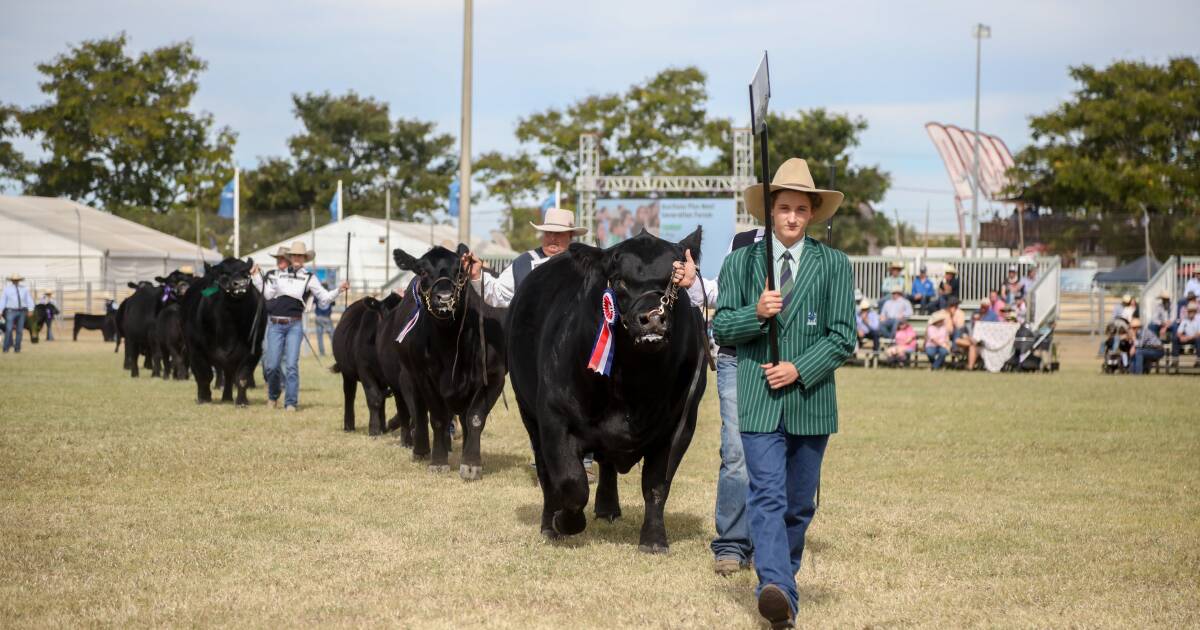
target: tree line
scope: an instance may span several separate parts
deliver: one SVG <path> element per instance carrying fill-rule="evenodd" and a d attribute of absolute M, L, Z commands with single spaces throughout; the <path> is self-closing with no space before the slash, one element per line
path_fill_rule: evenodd
<path fill-rule="evenodd" d="M 114 212 L 191 241 L 195 236 L 195 210 L 200 211 L 206 241 L 227 250 L 232 222 L 215 217 L 221 189 L 232 177 L 237 133 L 191 106 L 206 64 L 186 41 L 132 55 L 126 35 L 84 42 L 38 67 L 46 102 L 24 108 L 0 103 L 0 185 L 28 194 L 66 197 Z M 1139 214 L 1150 217 L 1154 248 L 1200 247 L 1200 173 L 1196 160 L 1200 137 L 1200 73 L 1194 58 L 1179 58 L 1162 65 L 1122 61 L 1102 70 L 1083 65 L 1069 70 L 1081 88 L 1056 110 L 1030 119 L 1034 143 L 1018 154 L 1011 194 L 1041 212 L 1072 217 L 1076 226 L 1050 239 L 1050 250 L 1076 248 L 1082 232 L 1101 235 L 1112 252 L 1141 242 L 1141 234 L 1123 228 Z M 393 116 L 387 104 L 367 95 L 320 93 L 292 94 L 292 111 L 302 129 L 287 140 L 287 155 L 259 156 L 255 167 L 242 172 L 243 242 L 255 247 L 308 228 L 311 208 L 324 220 L 338 180 L 342 181 L 350 212 L 382 217 L 385 192 L 391 191 L 394 218 L 429 222 L 446 215 L 450 184 L 458 169 L 457 140 L 428 121 Z M 536 238 L 528 224 L 559 182 L 567 199 L 573 199 L 580 134 L 599 134 L 601 171 L 606 174 L 727 174 L 732 170 L 732 120 L 709 113 L 706 75 L 696 67 L 668 68 L 619 92 L 594 95 L 518 118 L 515 128 L 516 150 L 476 155 L 473 170 L 483 189 L 472 201 L 494 200 L 504 211 L 504 230 L 515 249 L 530 246 Z M 818 108 L 769 115 L 771 156 L 806 156 L 818 186 L 835 184 L 848 197 L 836 220 L 835 245 L 851 253 L 864 253 L 895 242 L 916 243 L 915 230 L 874 210 L 891 185 L 891 175 L 877 165 L 860 165 L 853 156 L 867 121 Z M 24 157 L 12 141 L 19 137 L 29 138 L 41 148 L 41 158 Z"/>

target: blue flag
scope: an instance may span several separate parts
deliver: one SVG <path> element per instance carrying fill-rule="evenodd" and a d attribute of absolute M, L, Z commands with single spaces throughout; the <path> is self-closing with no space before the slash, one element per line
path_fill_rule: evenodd
<path fill-rule="evenodd" d="M 451 217 L 459 217 L 459 208 L 460 186 L 457 176 L 449 185 L 449 203 L 448 212 Z"/>
<path fill-rule="evenodd" d="M 221 192 L 218 216 L 224 218 L 232 219 L 234 215 L 235 180 L 230 180 Z"/>
<path fill-rule="evenodd" d="M 544 221 L 548 210 L 554 206 L 554 197 L 555 196 L 551 195 L 544 200 L 541 205 L 541 216 Z"/>
<path fill-rule="evenodd" d="M 330 203 L 329 208 L 331 216 L 331 222 L 334 222 L 338 220 L 338 201 L 339 197 L 337 192 L 335 191 Z"/>

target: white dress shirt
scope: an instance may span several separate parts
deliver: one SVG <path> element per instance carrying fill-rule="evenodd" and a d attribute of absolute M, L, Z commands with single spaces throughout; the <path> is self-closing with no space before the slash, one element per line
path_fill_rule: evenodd
<path fill-rule="evenodd" d="M 33 308 L 35 304 L 27 287 L 8 282 L 4 287 L 2 295 L 0 295 L 0 310 L 7 309 L 23 309 L 28 310 Z"/>

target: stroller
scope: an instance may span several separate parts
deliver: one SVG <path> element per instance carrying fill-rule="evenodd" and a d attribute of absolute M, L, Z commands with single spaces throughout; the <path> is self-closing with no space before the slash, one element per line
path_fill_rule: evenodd
<path fill-rule="evenodd" d="M 1116 318 L 1105 327 L 1105 336 L 1103 348 L 1103 357 L 1102 372 L 1108 374 L 1128 372 L 1129 366 L 1129 358 L 1130 342 L 1128 338 L 1129 324 L 1122 318 Z"/>
<path fill-rule="evenodd" d="M 1034 333 L 1027 325 L 1022 324 L 1016 334 L 1014 341 L 1014 349 L 1012 357 L 1006 362 L 1003 371 L 1016 372 L 1057 371 L 1058 363 L 1053 350 L 1053 328 L 1047 328 L 1040 334 Z M 1046 355 L 1049 355 L 1049 362 L 1046 361 Z"/>

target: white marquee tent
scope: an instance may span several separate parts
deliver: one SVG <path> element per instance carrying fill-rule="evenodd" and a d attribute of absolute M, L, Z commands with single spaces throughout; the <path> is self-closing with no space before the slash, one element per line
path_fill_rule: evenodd
<path fill-rule="evenodd" d="M 338 222 L 332 222 L 316 227 L 315 234 L 305 231 L 249 253 L 262 268 L 268 269 L 274 264 L 270 255 L 280 247 L 290 246 L 293 241 L 300 240 L 317 253 L 312 264 L 325 279 L 347 280 L 347 261 L 349 265 L 349 280 L 355 288 L 365 286 L 372 289 L 389 284 L 399 273 L 387 248 L 387 223 L 382 219 L 351 214 Z M 434 245 L 455 246 L 457 242 L 457 229 L 450 225 L 433 225 L 392 220 L 390 241 L 391 249 L 402 249 L 414 256 L 420 256 Z M 474 251 L 482 257 L 489 259 L 509 260 L 517 254 L 504 245 L 488 240 L 480 240 L 472 244 Z"/>
<path fill-rule="evenodd" d="M 0 196 L 0 275 L 19 273 L 36 284 L 66 283 L 71 285 L 93 282 L 107 284 L 146 279 L 165 274 L 184 265 L 198 266 L 200 261 L 217 262 L 222 258 L 215 250 L 199 248 L 194 244 L 100 210 L 66 199 L 26 196 Z"/>

